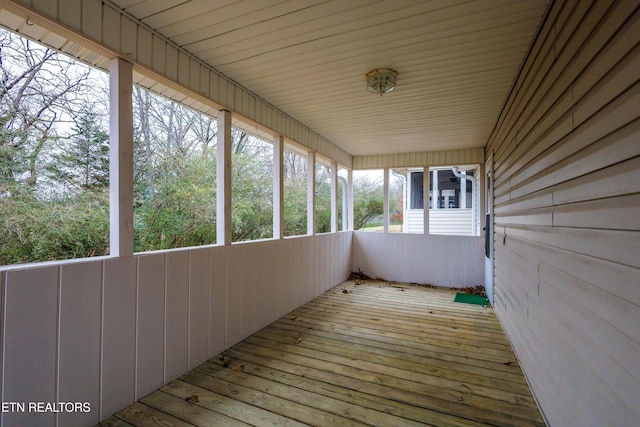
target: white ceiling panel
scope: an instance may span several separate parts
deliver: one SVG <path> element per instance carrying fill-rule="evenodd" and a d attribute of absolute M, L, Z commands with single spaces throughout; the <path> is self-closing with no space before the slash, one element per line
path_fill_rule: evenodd
<path fill-rule="evenodd" d="M 112 0 L 111 2 L 230 78 L 354 155 L 382 154 L 480 147 L 485 145 L 523 60 L 547 9 L 549 0 L 165 0 Z M 396 90 L 381 97 L 366 91 L 364 75 L 374 68 L 392 68 L 399 73 Z"/>

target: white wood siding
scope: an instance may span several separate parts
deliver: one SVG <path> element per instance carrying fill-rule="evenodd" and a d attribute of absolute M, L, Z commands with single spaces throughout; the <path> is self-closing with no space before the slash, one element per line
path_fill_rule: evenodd
<path fill-rule="evenodd" d="M 209 109 L 227 109 L 243 119 L 248 126 L 256 126 L 260 131 L 284 136 L 347 167 L 352 167 L 352 157 L 346 152 L 293 118 L 233 81 L 227 78 L 177 45 L 172 43 L 149 27 L 116 7 L 99 0 L 14 0 L 2 5 L 21 18 L 12 29 L 57 49 L 64 50 L 67 40 L 71 40 L 90 49 L 107 58 L 117 55 L 133 63 L 135 71 L 152 78 L 137 82 L 156 92 L 210 114 Z M 10 26 L 11 18 L 5 16 L 3 24 Z M 29 25 L 20 25 L 29 17 Z"/>
<path fill-rule="evenodd" d="M 640 424 L 640 240 L 640 44 L 638 1 L 556 1 L 530 54 L 487 147 L 495 157 L 495 271 L 494 294 L 496 312 L 513 345 L 544 414 L 551 426 L 636 426 Z"/>
<path fill-rule="evenodd" d="M 133 257 L 45 263 L 41 266 L 4 266 L 0 272 L 0 297 L 4 315 L 0 317 L 3 334 L 0 377 L 3 402 L 90 402 L 91 412 L 67 414 L 0 413 L 0 424 L 7 427 L 18 426 L 54 425 L 77 426 L 93 425 L 166 383 L 200 364 L 345 279 L 349 275 L 352 232 L 337 233 L 237 244 L 229 246 L 203 247 L 138 254 Z"/>
<path fill-rule="evenodd" d="M 352 257 L 352 271 L 360 269 L 373 278 L 379 277 L 389 280 L 419 283 L 450 287 L 470 287 L 484 284 L 484 253 L 483 238 L 467 236 L 423 235 L 396 233 L 383 233 L 356 231 L 353 238 Z"/>
<path fill-rule="evenodd" d="M 429 234 L 464 235 L 469 236 L 473 235 L 472 217 L 473 209 L 431 209 L 429 212 Z M 409 209 L 405 212 L 406 228 L 406 233 L 424 233 L 424 213 L 422 209 Z"/>

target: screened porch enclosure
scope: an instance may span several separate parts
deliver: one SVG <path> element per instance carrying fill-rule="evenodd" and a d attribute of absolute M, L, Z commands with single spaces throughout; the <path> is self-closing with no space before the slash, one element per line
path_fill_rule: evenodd
<path fill-rule="evenodd" d="M 93 426 L 102 422 L 124 425 L 167 420 L 177 423 L 314 423 L 310 413 L 330 424 L 522 425 L 635 427 L 640 425 L 640 221 L 640 31 L 640 3 L 636 0 L 474 0 L 462 2 L 410 0 L 357 1 L 213 2 L 183 0 L 0 0 L 0 24 L 9 31 L 109 73 L 108 247 L 96 257 L 0 265 L 0 426 Z M 136 177 L 132 91 L 143 88 L 216 122 L 215 148 L 205 172 L 188 177 L 209 183 L 206 214 L 216 229 L 202 245 L 136 251 Z M 234 131 L 262 139 L 260 179 L 267 189 L 258 197 L 269 200 L 258 237 L 233 238 L 242 208 L 234 196 L 241 164 L 234 163 Z M 365 214 L 380 220 L 370 231 L 355 230 L 354 174 L 374 170 L 383 177 Z M 452 304 L 450 288 L 484 287 L 491 294 L 492 308 Z M 396 89 L 381 95 L 368 92 L 365 76 L 383 66 L 397 73 Z M 6 143 L 20 138 L 0 120 L 0 156 L 18 147 Z M 383 284 L 344 282 L 352 271 L 362 271 Z M 0 209 L 18 199 L 0 181 Z M 73 409 L 60 411 L 28 410 L 37 402 Z M 283 210 L 294 193 L 298 198 L 293 212 Z M 298 164 L 284 166 L 286 153 L 294 153 Z M 294 179 L 287 175 L 290 166 L 305 170 Z M 405 187 L 397 187 L 392 174 L 401 174 Z M 27 186 L 28 166 L 19 171 Z M 8 51 L 2 44 L 2 67 Z"/>

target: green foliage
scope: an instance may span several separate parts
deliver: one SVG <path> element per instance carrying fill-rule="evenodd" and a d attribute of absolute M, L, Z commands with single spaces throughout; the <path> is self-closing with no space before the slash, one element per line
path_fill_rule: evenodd
<path fill-rule="evenodd" d="M 316 195 L 316 208 L 315 213 L 316 229 L 316 233 L 325 233 L 331 231 L 331 196 L 330 175 L 330 171 L 329 167 L 320 164 L 316 169 Z"/>
<path fill-rule="evenodd" d="M 216 242 L 216 164 L 215 155 L 189 158 L 173 158 L 167 159 L 157 167 L 153 193 L 141 198 L 142 202 L 134 209 L 135 215 L 135 251 L 146 251 L 211 244 Z"/>
<path fill-rule="evenodd" d="M 76 124 L 73 129 L 74 135 L 60 142 L 60 151 L 53 154 L 55 161 L 48 164 L 46 168 L 54 180 L 61 184 L 65 184 L 71 186 L 77 190 L 85 190 L 101 188 L 107 188 L 109 184 L 109 136 L 103 129 L 100 118 L 95 112 L 83 111 L 76 119 Z"/>
<path fill-rule="evenodd" d="M 307 185 L 306 176 L 300 177 L 285 178 L 284 213 L 284 236 L 290 236 L 303 235 L 307 233 Z"/>
<path fill-rule="evenodd" d="M 266 159 L 259 161 L 260 155 L 256 153 L 241 152 L 233 155 L 232 180 L 232 241 L 238 241 L 255 240 L 273 237 L 273 188 L 272 165 L 270 161 Z"/>
<path fill-rule="evenodd" d="M 108 254 L 109 244 L 109 199 L 107 191 L 87 191 L 77 196 L 44 201 L 36 198 L 32 191 L 14 186 L 7 191 L 12 195 L 0 199 L 0 265 L 50 260 L 78 258 Z"/>
<path fill-rule="evenodd" d="M 354 179 L 353 185 L 354 203 L 354 229 L 356 230 L 367 227 L 375 226 L 379 225 L 384 211 L 383 206 L 383 186 L 377 181 L 371 179 L 365 175 Z"/>

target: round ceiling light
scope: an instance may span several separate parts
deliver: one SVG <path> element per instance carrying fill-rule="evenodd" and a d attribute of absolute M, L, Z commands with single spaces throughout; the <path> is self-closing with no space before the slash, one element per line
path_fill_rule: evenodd
<path fill-rule="evenodd" d="M 380 68 L 371 71 L 366 74 L 365 77 L 367 84 L 367 89 L 371 92 L 382 95 L 393 90 L 396 85 L 397 77 L 398 73 L 392 69 L 386 68 Z"/>

